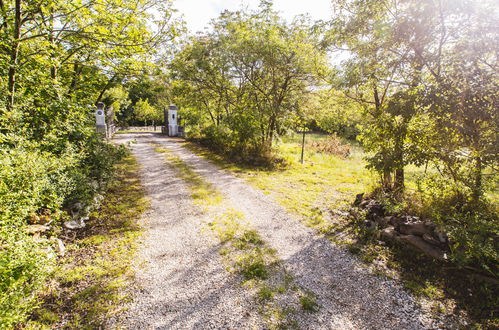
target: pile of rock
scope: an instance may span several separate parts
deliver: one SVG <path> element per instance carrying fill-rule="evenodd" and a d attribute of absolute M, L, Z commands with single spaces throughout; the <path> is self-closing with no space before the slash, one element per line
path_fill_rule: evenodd
<path fill-rule="evenodd" d="M 77 203 L 73 204 L 70 208 L 71 220 L 64 222 L 64 227 L 71 230 L 81 229 L 85 227 L 86 223 L 89 219 L 90 212 L 99 208 L 104 198 L 102 194 L 96 194 L 91 204 L 87 204 Z"/>
<path fill-rule="evenodd" d="M 28 224 L 25 228 L 26 233 L 33 236 L 34 241 L 41 243 L 45 243 L 47 247 L 47 254 L 50 256 L 55 256 L 54 251 L 59 255 L 64 256 L 65 254 L 65 246 L 62 240 L 53 235 L 54 228 L 51 225 L 53 221 L 49 210 L 45 209 L 40 211 L 40 214 L 33 214 L 28 217 Z"/>
<path fill-rule="evenodd" d="M 367 228 L 379 230 L 379 238 L 384 241 L 396 241 L 405 245 L 409 245 L 430 256 L 438 260 L 447 260 L 448 238 L 444 232 L 438 230 L 437 226 L 433 223 L 429 221 L 424 221 L 415 216 L 399 214 L 389 214 L 383 206 L 376 200 L 364 197 L 363 194 L 358 194 L 354 204 L 353 205 L 366 212 L 366 220 L 364 224 Z"/>

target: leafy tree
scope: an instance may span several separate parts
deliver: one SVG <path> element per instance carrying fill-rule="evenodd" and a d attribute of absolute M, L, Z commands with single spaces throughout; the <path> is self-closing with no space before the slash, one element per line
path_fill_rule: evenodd
<path fill-rule="evenodd" d="M 140 99 L 134 106 L 134 111 L 137 118 L 138 119 L 145 122 L 147 126 L 147 121 L 152 121 L 152 123 L 155 127 L 154 123 L 162 120 L 163 115 L 162 111 L 151 105 L 149 103 L 148 99 Z"/>
<path fill-rule="evenodd" d="M 491 65 L 496 49 L 492 46 L 497 37 L 492 28 L 494 12 L 491 3 L 440 1 L 339 1 L 335 3 L 337 15 L 333 21 L 332 35 L 336 38 L 337 45 L 347 46 L 353 56 L 346 62 L 342 83 L 347 95 L 361 104 L 373 120 L 363 130 L 362 139 L 366 148 L 375 154 L 369 160 L 370 166 L 382 174 L 384 187 L 402 188 L 404 183 L 404 166 L 410 163 L 418 165 L 433 160 L 443 162 L 448 170 L 459 163 L 455 157 L 449 164 L 449 149 L 458 150 L 464 148 L 485 151 L 483 145 L 491 145 L 491 139 L 476 144 L 476 137 L 490 137 L 496 123 L 491 111 L 493 107 L 492 87 L 485 87 L 487 97 L 477 88 L 477 79 L 483 78 L 484 87 L 493 84 L 497 71 Z M 468 98 L 465 106 L 456 104 L 465 94 L 457 82 L 471 77 L 475 80 L 467 93 L 480 93 L 480 98 Z M 466 136 L 472 133 L 458 128 L 463 121 L 474 127 L 475 147 Z M 436 132 L 441 133 L 441 138 L 431 140 L 437 142 L 432 148 L 423 140 L 433 138 Z M 483 166 L 477 164 L 475 187 L 478 188 Z M 488 148 L 489 160 L 498 151 Z M 418 125 L 417 121 L 426 121 L 426 127 Z M 458 146 L 457 140 L 469 141 Z M 482 163 L 479 156 L 474 163 Z M 474 69 L 470 61 L 476 62 Z M 451 142 L 452 146 L 445 143 L 439 141 Z M 480 103 L 471 101 L 481 99 Z"/>
<path fill-rule="evenodd" d="M 404 182 L 404 168 L 407 164 L 430 165 L 438 171 L 438 175 L 426 175 L 420 186 L 426 208 L 426 212 L 450 233 L 453 259 L 464 263 L 477 265 L 494 274 L 497 269 L 492 266 L 497 258 L 494 245 L 497 240 L 497 209 L 488 203 L 485 193 L 487 184 L 497 176 L 498 150 L 497 88 L 499 79 L 497 65 L 499 31 L 495 27 L 499 9 L 495 1 L 412 1 L 363 1 L 347 0 L 335 2 L 336 16 L 332 23 L 331 37 L 339 46 L 348 48 L 352 55 L 345 64 L 340 83 L 348 96 L 363 106 L 370 119 L 362 130 L 361 139 L 367 150 L 374 154 L 368 158 L 369 166 L 381 173 L 384 188 L 401 190 Z"/>
<path fill-rule="evenodd" d="M 407 148 L 410 144 L 408 130 L 417 113 L 418 108 L 414 104 L 414 97 L 417 93 L 419 72 L 422 68 L 418 62 L 414 45 L 404 41 L 411 40 L 420 41 L 419 30 L 411 28 L 414 22 L 406 22 L 404 39 L 399 36 L 400 25 L 411 6 L 408 1 L 401 3 L 389 0 L 380 2 L 372 1 L 361 2 L 355 1 L 339 1 L 335 4 L 337 15 L 333 21 L 335 41 L 340 46 L 345 45 L 351 52 L 351 57 L 344 66 L 345 70 L 340 85 L 346 89 L 346 95 L 360 104 L 371 119 L 370 123 L 365 125 L 361 138 L 366 149 L 375 153 L 369 160 L 369 166 L 381 174 L 383 186 L 389 189 L 402 189 L 404 185 L 404 166 L 414 160 L 409 157 Z"/>
<path fill-rule="evenodd" d="M 219 144 L 230 152 L 240 154 L 269 155 L 275 137 L 285 132 L 286 128 L 291 126 L 312 85 L 318 84 L 319 73 L 326 71 L 326 60 L 325 53 L 317 48 L 318 40 L 306 19 L 300 18 L 288 25 L 272 9 L 270 4 L 262 3 L 261 8 L 255 12 L 242 11 L 234 12 L 225 11 L 213 24 L 213 32 L 193 37 L 175 58 L 172 65 L 173 76 L 176 82 L 173 90 L 182 95 L 181 101 L 185 107 L 204 114 L 206 120 L 203 134 L 210 139 L 212 144 Z"/>
<path fill-rule="evenodd" d="M 302 108 L 304 115 L 312 129 L 316 128 L 325 132 L 336 134 L 347 139 L 355 139 L 359 133 L 358 126 L 364 122 L 362 107 L 355 101 L 345 96 L 342 91 L 326 89 L 322 89 L 312 93 L 307 99 Z"/>
<path fill-rule="evenodd" d="M 136 1 L 110 0 L 74 1 L 45 0 L 1 0 L 0 6 L 0 246 L 0 325 L 11 329 L 24 320 L 36 304 L 38 290 L 44 285 L 44 278 L 53 262 L 48 253 L 51 243 L 38 241 L 26 232 L 28 221 L 41 215 L 50 217 L 53 227 L 67 218 L 67 213 L 62 211 L 78 201 L 88 205 L 104 186 L 111 173 L 113 162 L 119 153 L 116 148 L 102 141 L 95 133 L 93 113 L 94 104 L 105 97 L 107 102 L 123 105 L 125 91 L 117 86 L 151 66 L 150 60 L 155 50 L 176 35 L 177 24 L 171 17 L 171 1 L 141 0 Z"/>
<path fill-rule="evenodd" d="M 118 85 L 106 91 L 104 95 L 103 101 L 107 106 L 112 108 L 114 112 L 115 119 L 120 115 L 122 111 L 128 107 L 130 103 L 128 91 L 121 85 Z"/>

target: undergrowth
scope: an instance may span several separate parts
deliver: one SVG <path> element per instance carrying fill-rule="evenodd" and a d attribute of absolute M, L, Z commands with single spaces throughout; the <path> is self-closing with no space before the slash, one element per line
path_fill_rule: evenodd
<path fill-rule="evenodd" d="M 116 174 L 109 187 L 100 210 L 92 213 L 87 228 L 77 232 L 66 232 L 67 248 L 66 256 L 60 260 L 54 277 L 43 293 L 43 303 L 31 316 L 25 328 L 47 328 L 94 329 L 103 327 L 106 319 L 118 312 L 119 305 L 128 299 L 121 289 L 130 283 L 132 276 L 132 261 L 136 253 L 141 232 L 138 220 L 149 205 L 138 177 L 139 165 L 132 156 L 128 156 L 116 166 Z"/>
<path fill-rule="evenodd" d="M 438 318 L 442 319 L 452 328 L 497 328 L 499 324 L 498 314 L 499 300 L 497 293 L 499 288 L 499 281 L 476 270 L 450 261 L 437 261 L 417 251 L 396 242 L 388 244 L 379 240 L 379 230 L 367 230 L 362 224 L 365 217 L 360 211 L 353 219 L 343 219 L 348 223 L 351 230 L 351 235 L 341 241 L 351 253 L 355 254 L 363 261 L 372 266 L 376 274 L 400 280 L 406 289 L 410 292 Z M 406 199 L 400 205 L 394 200 L 381 199 L 384 206 L 391 212 L 407 212 L 420 215 Z"/>

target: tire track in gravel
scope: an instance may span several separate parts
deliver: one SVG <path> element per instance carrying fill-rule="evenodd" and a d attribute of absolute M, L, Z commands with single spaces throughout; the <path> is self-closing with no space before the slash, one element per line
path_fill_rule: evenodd
<path fill-rule="evenodd" d="M 203 219 L 198 207 L 193 204 L 188 187 L 178 178 L 176 173 L 166 165 L 163 157 L 155 152 L 147 143 L 150 134 L 119 134 L 115 140 L 119 143 L 126 143 L 136 139 L 137 143 L 132 143 L 132 151 L 141 166 L 141 180 L 151 201 L 151 209 L 143 215 L 143 225 L 145 233 L 137 261 L 135 283 L 128 291 L 133 300 L 123 306 L 124 312 L 109 320 L 108 327 L 113 328 L 141 329 L 239 329 L 264 328 L 264 323 L 254 305 L 253 297 L 239 285 L 240 279 L 226 271 L 218 252 L 218 242 L 205 233 L 201 232 Z"/>
<path fill-rule="evenodd" d="M 140 140 L 144 139 L 148 142 L 157 143 L 166 147 L 220 191 L 227 200 L 239 211 L 245 214 L 247 220 L 253 225 L 264 240 L 277 251 L 278 257 L 300 286 L 314 293 L 321 308 L 317 313 L 300 313 L 300 326 L 309 329 L 416 329 L 433 328 L 437 326 L 429 315 L 423 313 L 416 305 L 413 298 L 396 281 L 375 276 L 354 257 L 343 249 L 332 244 L 326 238 L 316 235 L 313 229 L 307 227 L 267 196 L 247 184 L 242 180 L 225 171 L 181 146 L 182 140 L 169 138 L 153 134 L 143 134 Z"/>

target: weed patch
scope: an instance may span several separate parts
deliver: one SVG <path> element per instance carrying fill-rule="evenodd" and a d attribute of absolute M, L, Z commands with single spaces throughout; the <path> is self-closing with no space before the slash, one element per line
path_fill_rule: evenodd
<path fill-rule="evenodd" d="M 318 311 L 319 306 L 316 300 L 316 298 L 312 293 L 308 292 L 306 292 L 306 293 L 300 296 L 300 304 L 303 310 L 307 311 L 308 312 L 314 312 Z"/>
<path fill-rule="evenodd" d="M 325 139 L 312 141 L 307 144 L 307 147 L 317 152 L 327 154 L 336 155 L 340 157 L 345 158 L 349 156 L 351 152 L 351 147 L 347 144 L 343 143 L 343 142 L 337 135 L 333 134 L 328 136 Z"/>
<path fill-rule="evenodd" d="M 275 292 L 272 288 L 265 285 L 264 285 L 260 287 L 257 292 L 257 296 L 260 301 L 265 301 L 269 300 L 273 298 L 275 294 Z"/>

